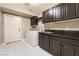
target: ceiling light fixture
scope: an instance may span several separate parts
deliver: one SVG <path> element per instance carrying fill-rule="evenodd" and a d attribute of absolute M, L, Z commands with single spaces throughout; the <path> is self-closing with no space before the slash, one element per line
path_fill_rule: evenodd
<path fill-rule="evenodd" d="M 39 5 L 41 3 L 30 3 L 30 5 L 35 6 Z"/>

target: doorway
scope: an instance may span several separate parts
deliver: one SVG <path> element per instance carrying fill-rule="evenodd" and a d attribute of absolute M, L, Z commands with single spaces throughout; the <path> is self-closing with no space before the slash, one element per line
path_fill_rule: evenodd
<path fill-rule="evenodd" d="M 4 41 L 5 43 L 17 41 L 22 39 L 22 17 L 14 15 L 8 14 L 4 14 Z"/>

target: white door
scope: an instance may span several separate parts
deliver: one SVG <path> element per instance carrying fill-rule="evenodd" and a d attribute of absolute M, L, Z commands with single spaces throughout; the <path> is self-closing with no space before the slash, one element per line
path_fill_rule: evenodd
<path fill-rule="evenodd" d="M 19 40 L 23 39 L 22 38 L 22 27 L 21 29 L 22 25 L 22 17 L 17 16 L 8 14 L 4 14 L 4 38 L 5 42 L 11 42 Z"/>

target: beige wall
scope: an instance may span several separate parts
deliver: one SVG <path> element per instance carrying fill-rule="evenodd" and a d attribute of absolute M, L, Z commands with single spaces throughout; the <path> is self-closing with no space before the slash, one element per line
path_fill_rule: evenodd
<path fill-rule="evenodd" d="M 0 9 L 0 43 L 3 43 L 4 41 L 4 25 L 3 14 Z"/>
<path fill-rule="evenodd" d="M 71 20 L 69 20 L 57 22 L 53 22 L 45 24 L 44 25 L 46 29 L 50 29 L 61 30 L 78 30 L 79 32 L 79 18 Z"/>
<path fill-rule="evenodd" d="M 26 37 L 26 30 L 27 32 L 30 28 L 31 30 L 30 19 L 28 18 L 22 18 L 22 38 L 25 39 Z"/>
<path fill-rule="evenodd" d="M 1 10 L 0 12 L 0 44 L 1 42 Z"/>
<path fill-rule="evenodd" d="M 44 23 L 43 25 L 42 20 L 38 21 L 38 24 L 37 29 L 41 30 L 39 31 L 44 31 Z"/>
<path fill-rule="evenodd" d="M 2 27 L 1 31 L 1 35 L 2 39 L 1 40 L 3 44 L 4 40 L 4 14 L 2 12 L 1 17 L 1 29 Z"/>

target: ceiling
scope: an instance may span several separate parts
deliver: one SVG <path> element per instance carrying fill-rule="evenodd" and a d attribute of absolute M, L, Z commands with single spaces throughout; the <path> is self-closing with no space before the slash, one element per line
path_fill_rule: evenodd
<path fill-rule="evenodd" d="M 27 8 L 27 10 L 28 10 L 38 15 L 41 15 L 42 12 L 47 9 L 52 7 L 53 6 L 57 5 L 59 3 L 39 3 L 35 4 L 25 3 L 25 4 Z"/>
<path fill-rule="evenodd" d="M 48 9 L 49 8 L 50 8 L 58 4 L 59 3 L 35 3 L 37 4 L 29 3 L 0 3 L 0 8 L 5 12 L 14 14 L 21 15 L 22 17 L 22 15 L 26 17 L 26 16 L 30 17 L 34 16 L 38 16 L 41 17 L 43 11 Z"/>

